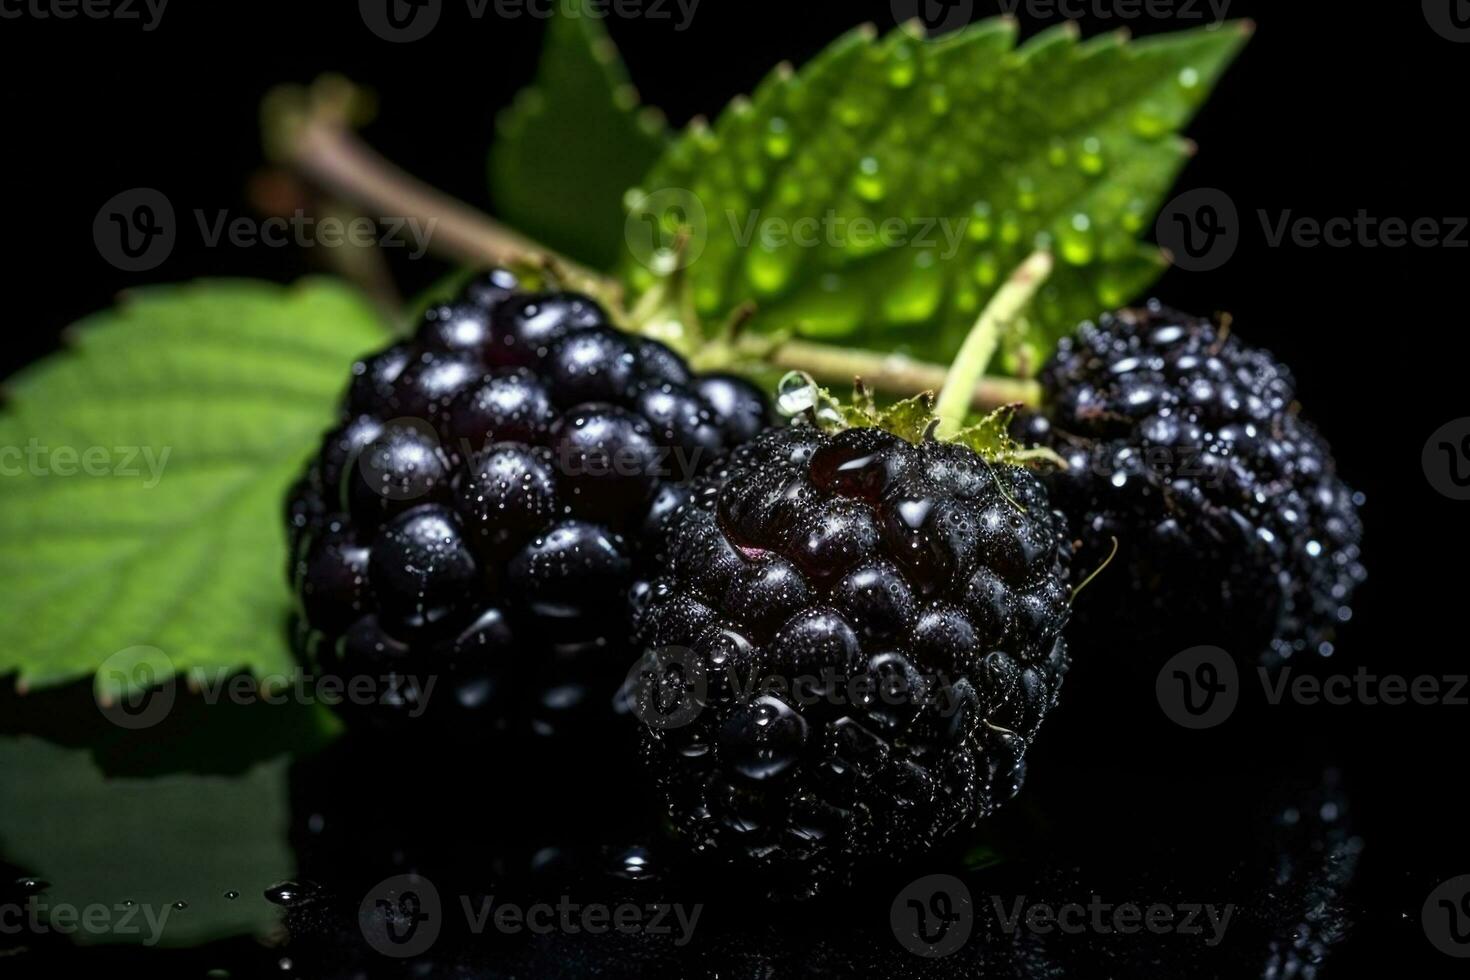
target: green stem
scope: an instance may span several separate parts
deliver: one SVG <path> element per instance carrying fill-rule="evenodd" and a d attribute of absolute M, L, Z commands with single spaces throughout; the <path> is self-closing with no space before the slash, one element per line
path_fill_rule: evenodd
<path fill-rule="evenodd" d="M 796 340 L 785 341 L 772 349 L 768 340 L 751 338 L 740 345 L 764 365 L 783 370 L 802 370 L 825 384 L 849 384 L 859 378 L 874 391 L 902 397 L 939 389 L 946 379 L 946 368 L 942 365 L 913 359 L 903 355 Z M 1019 403 L 1039 405 L 1040 391 L 1037 382 L 1019 378 L 983 377 L 970 384 L 970 407 L 978 411 L 987 411 L 1002 405 Z"/>
<path fill-rule="evenodd" d="M 621 306 L 621 287 L 613 280 L 569 261 L 473 208 L 421 182 L 376 153 L 355 134 L 352 123 L 361 121 L 361 92 L 343 80 L 327 78 L 306 90 L 283 88 L 271 94 L 264 109 L 264 131 L 270 154 L 325 190 L 371 214 L 434 220 L 428 248 L 446 259 L 477 265 L 554 263 L 569 287 L 583 290 L 615 306 Z M 1038 404 L 1039 388 L 1033 380 L 981 377 L 990 352 L 984 352 L 970 379 L 955 387 L 956 370 L 899 355 L 798 340 L 775 342 L 770 338 L 735 337 L 729 352 L 716 351 L 693 331 L 692 300 L 676 277 L 642 299 L 640 314 L 651 322 L 645 328 L 700 363 L 702 353 L 742 358 L 776 370 L 804 370 L 823 383 L 847 384 L 860 377 L 873 390 L 902 398 L 944 387 L 962 419 L 964 409 L 988 410 L 1004 404 Z M 1016 302 L 1014 276 L 997 294 L 985 314 L 1007 322 L 1002 301 L 1019 309 L 1034 290 L 1034 285 Z M 1034 267 L 1035 255 L 1022 268 Z"/>
<path fill-rule="evenodd" d="M 550 259 L 579 287 L 617 292 L 612 282 L 505 226 L 476 209 L 424 183 L 382 157 L 357 136 L 351 126 L 361 114 L 362 93 L 344 80 L 328 77 L 305 89 L 282 87 L 269 95 L 263 110 L 264 138 L 271 155 L 339 198 L 377 218 L 418 218 L 428 221 L 428 250 L 449 259 L 494 265 L 540 265 Z"/>
<path fill-rule="evenodd" d="M 975 390 L 1000 343 L 1002 331 L 1007 329 L 1034 296 L 1053 268 L 1053 260 L 1049 252 L 1037 251 L 1027 258 L 997 291 L 969 333 L 948 372 L 936 403 L 935 412 L 940 421 L 938 434 L 941 438 L 952 435 L 961 429 L 974 398 Z"/>

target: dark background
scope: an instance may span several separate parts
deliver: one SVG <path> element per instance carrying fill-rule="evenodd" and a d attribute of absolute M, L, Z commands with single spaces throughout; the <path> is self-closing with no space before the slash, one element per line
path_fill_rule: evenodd
<path fill-rule="evenodd" d="M 1239 2 L 1228 15 L 1257 19 L 1258 32 L 1188 133 L 1201 147 L 1178 186 L 1223 188 L 1241 209 L 1244 239 L 1234 258 L 1212 273 L 1170 272 L 1154 292 L 1185 310 L 1232 312 L 1239 334 L 1273 349 L 1297 371 L 1303 405 L 1333 443 L 1348 481 L 1366 493 L 1368 583 L 1337 653 L 1342 666 L 1411 675 L 1465 673 L 1463 558 L 1469 538 L 1466 507 L 1434 492 L 1421 469 L 1420 449 L 1437 426 L 1467 413 L 1463 378 L 1470 351 L 1463 312 L 1470 248 L 1268 247 L 1256 209 L 1327 219 L 1366 210 L 1377 218 L 1442 218 L 1470 214 L 1464 177 L 1464 82 L 1470 70 L 1470 44 L 1454 44 L 1432 30 L 1419 3 L 1382 4 L 1361 12 L 1322 4 Z M 0 98 L 4 121 L 6 340 L 0 347 L 0 377 L 55 348 L 64 325 L 109 303 L 126 286 L 225 275 L 290 280 L 313 269 L 311 255 L 292 249 L 206 247 L 187 225 L 167 262 L 141 277 L 117 271 L 98 256 L 91 221 L 106 198 L 137 185 L 159 188 L 184 216 L 196 208 L 250 214 L 247 184 L 262 164 L 257 118 L 259 99 L 270 86 L 335 70 L 376 89 L 381 107 L 367 139 L 408 171 L 486 208 L 485 162 L 494 115 L 533 74 L 543 20 L 471 20 L 460 2 L 448 0 L 440 27 L 422 42 L 393 46 L 367 31 L 353 3 L 173 3 L 151 34 L 134 21 L 0 19 Z M 1382 887 L 1381 930 L 1358 942 L 1416 941 L 1418 906 L 1434 883 L 1470 870 L 1462 827 L 1468 706 L 1301 708 L 1300 725 L 1348 763 L 1370 843 L 1364 865 L 1370 887 Z M 862 21 L 893 24 L 889 3 L 852 0 L 703 0 L 687 32 L 667 20 L 618 20 L 609 25 L 644 96 L 678 123 L 714 111 L 784 58 L 800 64 L 843 30 Z M 1142 35 L 1198 25 L 1199 20 L 1140 19 L 1083 19 L 1084 34 L 1125 26 Z M 394 271 L 408 294 L 446 271 L 439 262 L 395 260 Z M 1294 742 L 1240 738 L 1234 749 L 1248 767 L 1253 753 L 1292 754 Z M 1060 18 L 1029 17 L 1021 6 L 1024 35 Z M 979 2 L 976 14 L 999 12 L 996 3 Z M 1111 749 L 1147 755 L 1144 743 Z"/>

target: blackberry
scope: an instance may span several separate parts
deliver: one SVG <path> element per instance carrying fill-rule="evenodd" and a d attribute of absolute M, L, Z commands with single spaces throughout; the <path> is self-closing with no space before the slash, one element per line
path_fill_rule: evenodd
<path fill-rule="evenodd" d="M 1125 622 L 1132 638 L 1179 649 L 1206 641 L 1271 664 L 1304 654 L 1331 655 L 1336 628 L 1350 617 L 1351 594 L 1366 575 L 1359 558 L 1362 527 L 1358 512 L 1363 499 L 1339 479 L 1329 445 L 1297 411 L 1293 375 L 1266 351 L 1248 346 L 1225 325 L 1172 311 L 1157 302 L 1103 317 L 1062 342 L 1042 373 L 1044 408 L 1021 423 L 1021 437 L 1050 446 L 1068 463 L 1048 478 L 1053 499 L 1067 513 L 1080 540 L 1079 561 L 1094 567 L 1105 561 L 1117 539 L 1118 562 L 1078 597 L 1079 633 L 1105 636 Z"/>
<path fill-rule="evenodd" d="M 1054 703 L 1069 660 L 1061 633 L 1069 611 L 1066 537 L 1037 477 L 1021 466 L 988 462 L 967 447 L 922 438 L 916 443 L 877 427 L 848 428 L 834 434 L 799 425 L 765 431 L 710 473 L 666 520 L 661 577 L 634 591 L 636 630 L 648 653 L 630 680 L 645 729 L 643 754 L 660 787 L 675 830 L 697 851 L 757 874 L 773 894 L 804 897 L 866 864 L 913 855 L 984 817 L 1019 790 L 1027 747 Z"/>
<path fill-rule="evenodd" d="M 596 301 L 575 293 L 527 293 L 507 270 L 495 270 L 471 282 L 454 301 L 429 308 L 414 336 L 355 364 L 340 418 L 287 502 L 292 582 L 299 601 L 294 639 L 298 655 L 308 668 L 341 678 L 372 677 L 375 697 L 343 703 L 350 721 L 391 729 L 420 716 L 453 724 L 559 734 L 609 710 L 626 665 L 626 593 L 646 558 L 644 525 L 660 519 L 713 460 L 766 424 L 766 407 L 758 389 L 728 376 L 695 377 L 679 355 L 659 342 L 619 333 Z"/>

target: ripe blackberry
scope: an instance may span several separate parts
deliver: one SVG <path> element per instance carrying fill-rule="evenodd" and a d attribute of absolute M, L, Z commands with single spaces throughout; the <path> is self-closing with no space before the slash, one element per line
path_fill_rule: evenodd
<path fill-rule="evenodd" d="M 422 716 L 453 723 L 557 733 L 609 710 L 626 665 L 626 591 L 646 557 L 643 529 L 687 493 L 686 482 L 767 421 L 759 390 L 729 376 L 694 377 L 681 358 L 661 343 L 618 332 L 594 300 L 574 293 L 525 293 L 511 273 L 498 269 L 470 283 L 454 301 L 428 310 L 416 335 L 356 364 L 337 425 L 287 502 L 292 580 L 299 602 L 296 647 L 307 668 L 334 676 L 372 678 L 371 695 L 343 703 L 348 717 L 375 726 Z"/>
<path fill-rule="evenodd" d="M 1105 316 L 1063 342 L 1042 373 L 1044 408 L 1022 422 L 1021 436 L 1053 448 L 1069 465 L 1048 478 L 1052 495 L 1081 539 L 1079 562 L 1095 566 L 1105 560 L 1117 539 L 1119 561 L 1078 597 L 1083 633 L 1103 633 L 1125 622 L 1132 637 L 1178 647 L 1206 642 L 1273 663 L 1301 654 L 1331 654 L 1336 627 L 1349 619 L 1351 594 L 1366 575 L 1360 557 L 1362 497 L 1343 484 L 1327 443 L 1298 412 L 1290 371 L 1267 352 L 1247 345 L 1222 324 L 1177 313 L 1157 303 Z"/>
<path fill-rule="evenodd" d="M 632 686 L 638 716 L 646 723 L 644 754 L 665 798 L 675 829 L 696 850 L 761 874 L 773 893 L 809 895 L 863 863 L 918 853 L 988 814 L 1020 789 L 1026 749 L 1054 702 L 1069 659 L 1060 633 L 1068 615 L 1066 538 L 1037 477 L 1022 467 L 986 460 L 966 447 L 923 439 L 916 444 L 878 427 L 860 427 L 827 434 L 807 424 L 766 431 L 734 452 L 669 519 L 661 578 L 635 591 L 637 635 L 648 651 Z"/>

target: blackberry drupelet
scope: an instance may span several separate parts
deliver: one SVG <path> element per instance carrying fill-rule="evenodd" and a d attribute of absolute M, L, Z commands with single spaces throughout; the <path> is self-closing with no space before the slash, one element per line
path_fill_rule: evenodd
<path fill-rule="evenodd" d="M 644 757 L 659 784 L 675 829 L 695 850 L 756 873 L 772 894 L 805 897 L 865 864 L 916 854 L 987 815 L 1020 789 L 1026 749 L 1055 700 L 1068 660 L 1061 632 L 1069 611 L 1066 539 L 1038 478 L 1022 467 L 986 461 L 967 447 L 924 439 L 918 445 L 878 428 L 850 428 L 833 435 L 799 425 L 767 431 L 733 453 L 668 520 L 663 575 L 634 593 L 637 635 L 648 650 L 634 688 L 644 729 Z"/>
<path fill-rule="evenodd" d="M 1210 642 L 1241 656 L 1277 663 L 1299 655 L 1331 655 L 1336 628 L 1349 618 L 1352 592 L 1366 576 L 1360 557 L 1362 499 L 1339 479 L 1328 444 L 1298 412 L 1290 371 L 1267 352 L 1244 344 L 1226 325 L 1177 313 L 1157 303 L 1105 316 L 1064 341 L 1043 371 L 1044 408 L 1021 422 L 1020 437 L 1049 446 L 1069 463 L 1048 478 L 1053 499 L 1069 517 L 1080 539 L 1079 562 L 1092 568 L 1105 561 L 1117 539 L 1119 560 L 1078 597 L 1079 633 L 1116 636 L 1123 623 L 1131 639 L 1177 648 Z"/>
<path fill-rule="evenodd" d="M 663 344 L 618 332 L 595 301 L 575 293 L 524 293 L 513 274 L 498 269 L 475 280 L 452 302 L 429 309 L 414 337 L 355 364 L 340 420 L 288 500 L 291 576 L 299 602 L 294 640 L 304 666 L 330 676 L 372 678 L 371 695 L 343 701 L 349 719 L 380 728 L 418 717 L 479 729 L 508 727 L 551 735 L 606 716 L 631 657 L 626 640 L 626 592 L 646 558 L 646 530 L 689 494 L 688 481 L 767 422 L 767 403 L 753 385 L 725 375 L 695 377 L 678 355 Z"/>

